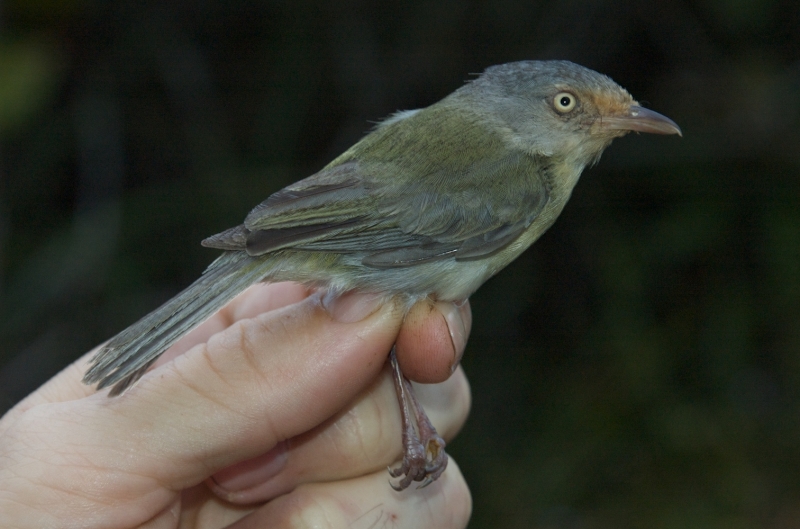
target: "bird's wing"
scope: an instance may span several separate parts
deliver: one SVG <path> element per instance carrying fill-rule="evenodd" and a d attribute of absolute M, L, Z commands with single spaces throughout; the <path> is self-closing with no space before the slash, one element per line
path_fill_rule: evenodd
<path fill-rule="evenodd" d="M 536 159 L 520 153 L 476 161 L 457 170 L 437 171 L 412 179 L 398 177 L 403 168 L 384 164 L 349 162 L 328 168 L 272 195 L 249 214 L 243 224 L 202 241 L 205 246 L 229 250 L 245 250 L 253 256 L 286 248 L 361 254 L 364 265 L 385 268 L 404 266 L 450 257 L 460 260 L 477 259 L 491 255 L 511 243 L 533 222 L 548 200 L 545 169 Z"/>
<path fill-rule="evenodd" d="M 415 179 L 392 191 L 397 198 L 380 206 L 381 214 L 395 224 L 397 230 L 411 243 L 372 252 L 363 259 L 364 264 L 376 267 L 406 266 L 435 259 L 450 257 L 460 260 L 481 259 L 500 251 L 525 231 L 541 212 L 549 198 L 544 166 L 540 161 L 523 153 L 509 153 L 499 157 L 489 157 L 477 160 L 465 167 L 449 166 L 447 170 L 432 173 L 423 178 Z"/>
<path fill-rule="evenodd" d="M 326 168 L 314 175 L 291 185 L 273 194 L 249 213 L 243 224 L 208 238 L 202 242 L 203 246 L 228 250 L 245 250 L 253 256 L 287 248 L 300 248 L 327 240 L 336 240 L 353 232 L 369 228 L 371 212 L 369 206 L 371 194 L 366 187 L 355 162 L 347 162 L 340 165 Z M 353 251 L 345 246 L 336 246 L 333 251 Z"/>

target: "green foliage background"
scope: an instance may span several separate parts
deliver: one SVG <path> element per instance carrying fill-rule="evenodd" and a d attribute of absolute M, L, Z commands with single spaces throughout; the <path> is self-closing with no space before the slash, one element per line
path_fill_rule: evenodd
<path fill-rule="evenodd" d="M 193 1 L 8 0 L 0 5 L 0 408 L 9 407 L 73 359 L 144 314 L 194 279 L 214 256 L 197 241 L 236 223 L 269 193 L 316 170 L 368 131 L 371 122 L 398 110 L 429 105 L 490 64 L 522 59 L 566 58 L 609 74 L 647 105 L 677 120 L 685 138 L 630 136 L 616 142 L 598 166 L 586 172 L 561 220 L 526 254 L 472 297 L 475 326 L 463 364 L 473 383 L 474 408 L 466 428 L 451 447 L 474 493 L 473 528 L 800 528 L 800 9 L 789 0 L 525 1 Z"/>

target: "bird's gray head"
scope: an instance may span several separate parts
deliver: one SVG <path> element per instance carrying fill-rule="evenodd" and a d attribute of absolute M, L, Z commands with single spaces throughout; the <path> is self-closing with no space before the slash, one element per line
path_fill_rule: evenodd
<path fill-rule="evenodd" d="M 483 108 L 510 130 L 515 144 L 531 153 L 554 157 L 563 157 L 565 162 L 582 167 L 596 161 L 613 139 L 633 131 L 663 134 L 681 134 L 679 127 L 670 119 L 640 106 L 627 91 L 606 76 L 568 61 L 522 61 L 490 67 L 480 76 L 453 95 L 474 100 L 476 108 Z"/>

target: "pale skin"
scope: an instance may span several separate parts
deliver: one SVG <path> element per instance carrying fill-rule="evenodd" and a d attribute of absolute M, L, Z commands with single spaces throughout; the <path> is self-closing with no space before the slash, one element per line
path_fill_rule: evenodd
<path fill-rule="evenodd" d="M 469 408 L 469 387 L 459 362 L 471 324 L 469 304 L 419 302 L 404 319 L 401 307 L 368 295 L 350 294 L 329 302 L 300 285 L 283 283 L 253 286 L 209 320 L 176 343 L 142 379 L 122 397 L 111 399 L 80 382 L 92 352 L 75 362 L 0 418 L 0 509 L 5 527 L 148 528 L 363 527 L 466 527 L 471 507 L 470 495 L 460 471 L 452 459 L 442 477 L 424 489 L 395 492 L 387 483 L 386 467 L 395 463 L 401 455 L 399 410 L 385 356 L 396 339 L 398 358 L 408 378 L 435 384 L 418 387 L 417 394 L 439 432 L 448 441 L 462 426 Z"/>

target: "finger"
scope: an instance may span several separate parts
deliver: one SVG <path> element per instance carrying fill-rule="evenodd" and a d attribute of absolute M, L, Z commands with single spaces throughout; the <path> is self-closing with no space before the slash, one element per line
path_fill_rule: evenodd
<path fill-rule="evenodd" d="M 158 514 L 143 524 L 139 525 L 136 529 L 173 529 L 178 527 L 181 519 L 181 497 L 177 495 L 174 500 Z"/>
<path fill-rule="evenodd" d="M 271 284 L 265 283 L 254 285 L 246 290 L 208 320 L 182 338 L 162 355 L 158 363 L 160 365 L 184 352 L 196 344 L 204 342 L 211 336 L 223 330 L 239 319 L 250 318 L 262 313 L 296 303 L 306 298 L 309 294 L 307 287 L 297 283 L 284 282 Z M 81 398 L 95 393 L 95 389 L 91 386 L 83 384 L 82 379 L 97 348 L 72 363 L 26 398 L 18 403 L 3 419 L 7 422 L 34 405 L 51 402 L 59 402 Z"/>
<path fill-rule="evenodd" d="M 165 352 L 159 360 L 160 364 L 168 361 L 198 344 L 206 342 L 213 335 L 226 329 L 239 320 L 249 318 L 299 302 L 308 297 L 311 292 L 305 285 L 290 282 L 280 283 L 258 283 L 251 286 L 215 314 L 208 320 L 184 336 Z"/>
<path fill-rule="evenodd" d="M 26 477 L 15 481 L 31 497 L 41 498 L 31 511 L 47 513 L 65 502 L 53 502 L 52 497 L 70 491 L 69 509 L 92 513 L 98 525 L 109 524 L 112 517 L 133 526 L 147 521 L 175 500 L 175 492 L 195 485 L 214 472 L 236 462 L 251 458 L 279 442 L 311 429 L 340 410 L 377 376 L 399 327 L 402 314 L 395 303 L 360 303 L 357 296 L 344 296 L 342 302 L 323 309 L 318 297 L 241 322 L 146 376 L 126 394 L 113 400 L 100 393 L 84 399 L 35 406 L 20 416 L 7 440 L 8 464 L 0 468 L 0 475 Z M 339 315 L 354 319 L 361 314 L 363 320 L 344 324 L 333 319 Z M 59 472 L 46 472 L 47 468 L 58 468 Z"/>
<path fill-rule="evenodd" d="M 406 316 L 396 341 L 396 353 L 402 372 L 411 380 L 423 383 L 436 383 L 447 379 L 459 364 L 465 348 L 472 321 L 469 301 L 458 304 L 451 302 L 435 302 L 427 298 L 416 303 Z"/>
<path fill-rule="evenodd" d="M 232 503 L 247 504 L 265 501 L 287 492 L 304 483 L 339 480 L 367 474 L 386 467 L 397 461 L 401 452 L 401 423 L 397 398 L 388 365 L 381 376 L 357 398 L 353 405 L 312 430 L 282 443 L 268 453 L 225 469 L 214 475 L 209 484 L 217 495 Z M 470 407 L 469 387 L 463 370 L 459 369 L 451 378 L 442 384 L 417 386 L 416 393 L 438 431 L 447 440 L 452 439 L 464 424 Z"/>
<path fill-rule="evenodd" d="M 222 500 L 213 494 L 203 483 L 185 490 L 181 494 L 181 509 L 180 525 L 175 527 L 186 528 L 224 528 L 255 511 L 258 506 L 236 506 Z"/>
<path fill-rule="evenodd" d="M 122 444 L 121 451 L 134 448 L 152 456 L 158 467 L 150 469 L 161 481 L 178 485 L 191 485 L 206 477 L 210 468 L 215 470 L 261 453 L 264 449 L 312 428 L 337 412 L 374 379 L 381 367 L 399 326 L 400 315 L 395 304 L 381 305 L 377 299 L 370 311 L 379 310 L 363 321 L 352 323 L 336 322 L 316 298 L 285 308 L 242 321 L 147 375 L 121 399 L 95 398 L 95 412 L 105 421 L 122 422 L 129 429 L 148 431 L 147 435 Z"/>
<path fill-rule="evenodd" d="M 228 527 L 228 529 L 283 528 L 362 528 L 385 527 L 415 529 L 426 527 L 447 529 L 466 527 L 471 513 L 471 499 L 469 491 L 456 463 L 451 458 L 450 465 L 440 479 L 423 489 L 411 489 L 398 493 L 389 487 L 385 472 L 379 472 L 342 482 L 303 485 L 291 493 L 277 498 L 256 511 Z"/>

